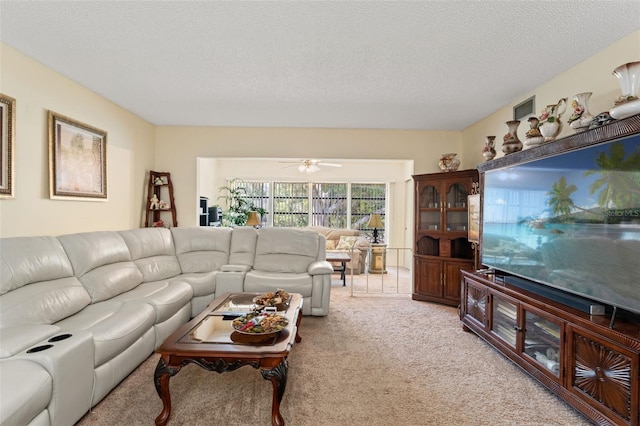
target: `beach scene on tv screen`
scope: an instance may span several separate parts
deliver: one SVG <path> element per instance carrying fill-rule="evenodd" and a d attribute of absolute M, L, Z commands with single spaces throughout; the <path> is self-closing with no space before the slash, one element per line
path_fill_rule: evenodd
<path fill-rule="evenodd" d="M 640 313 L 640 199 L 640 134 L 627 138 L 593 146 L 507 168 L 486 171 L 484 178 L 482 224 L 482 263 L 490 267 L 552 286 L 614 306 Z"/>

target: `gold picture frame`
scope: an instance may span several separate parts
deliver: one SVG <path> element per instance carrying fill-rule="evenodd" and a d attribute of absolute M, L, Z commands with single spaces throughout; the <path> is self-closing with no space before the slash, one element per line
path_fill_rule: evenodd
<path fill-rule="evenodd" d="M 4 94 L 0 93 L 0 198 L 14 198 L 15 178 L 14 180 L 15 172 L 15 103 L 15 99 Z"/>
<path fill-rule="evenodd" d="M 49 110 L 48 116 L 49 130 L 50 186 L 50 199 L 74 199 L 81 198 L 102 201 L 106 201 L 107 197 L 107 132 L 72 119 Z"/>
<path fill-rule="evenodd" d="M 480 194 L 473 194 L 468 196 L 467 204 L 468 208 L 468 240 L 472 243 L 479 244 L 480 240 Z"/>

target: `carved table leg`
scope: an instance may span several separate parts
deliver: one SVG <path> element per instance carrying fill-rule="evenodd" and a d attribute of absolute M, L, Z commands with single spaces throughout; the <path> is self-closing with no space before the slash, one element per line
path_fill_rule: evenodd
<path fill-rule="evenodd" d="M 171 357 L 167 355 L 163 355 L 159 360 L 154 375 L 154 382 L 157 392 L 163 403 L 163 409 L 159 416 L 155 420 L 155 424 L 161 426 L 165 426 L 170 418 L 171 410 L 171 403 L 169 383 L 171 377 L 178 373 L 182 366 L 172 367 L 167 366 Z"/>
<path fill-rule="evenodd" d="M 284 394 L 286 386 L 288 367 L 288 363 L 286 359 L 283 359 L 282 362 L 272 369 L 270 370 L 261 370 L 261 373 L 264 379 L 272 382 L 273 391 L 272 404 L 272 425 L 277 426 L 284 426 L 285 424 L 284 420 L 280 413 L 280 404 Z"/>

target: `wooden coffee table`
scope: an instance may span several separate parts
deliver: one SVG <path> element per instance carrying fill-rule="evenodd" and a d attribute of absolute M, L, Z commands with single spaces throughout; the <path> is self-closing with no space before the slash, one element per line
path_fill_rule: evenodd
<path fill-rule="evenodd" d="M 301 341 L 298 330 L 302 316 L 302 298 L 300 294 L 292 294 L 288 309 L 282 313 L 290 322 L 286 328 L 266 341 L 264 336 L 250 336 L 235 332 L 231 326 L 232 319 L 250 309 L 251 301 L 256 293 L 226 293 L 217 298 L 201 313 L 175 332 L 156 350 L 161 356 L 155 371 L 154 380 L 156 390 L 163 403 L 163 410 L 155 420 L 156 425 L 166 425 L 171 415 L 170 378 L 178 373 L 182 367 L 190 363 L 196 364 L 206 370 L 220 373 L 232 371 L 247 365 L 259 369 L 264 379 L 271 381 L 273 389 L 272 408 L 271 416 L 273 425 L 285 425 L 284 420 L 280 413 L 280 406 L 285 390 L 288 371 L 287 358 L 293 344 Z"/>

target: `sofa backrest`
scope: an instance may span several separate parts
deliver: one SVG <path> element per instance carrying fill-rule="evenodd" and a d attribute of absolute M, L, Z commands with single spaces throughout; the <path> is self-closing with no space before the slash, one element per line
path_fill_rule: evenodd
<path fill-rule="evenodd" d="M 71 264 L 60 242 L 55 237 L 17 237 L 0 239 L 0 327 L 10 327 L 28 324 L 52 324 L 78 312 L 90 303 L 90 295 L 74 275 Z"/>
<path fill-rule="evenodd" d="M 69 257 L 75 275 L 86 289 L 91 297 L 93 303 L 109 299 L 134 288 L 143 282 L 143 274 L 132 260 L 128 247 L 121 235 L 112 231 L 98 231 L 65 235 L 57 237 Z"/>
<path fill-rule="evenodd" d="M 327 241 L 338 241 L 341 236 L 360 236 L 361 232 L 358 230 L 349 229 L 341 228 L 334 228 L 322 226 L 310 226 L 306 229 L 314 230 L 325 237 Z"/>
<path fill-rule="evenodd" d="M 232 265 L 245 265 L 252 266 L 254 261 L 255 256 L 258 233 L 257 229 L 250 227 L 237 227 L 233 229 L 231 239 L 229 259 L 228 263 Z"/>
<path fill-rule="evenodd" d="M 181 274 L 181 270 L 180 265 L 176 256 L 172 235 L 169 229 L 157 227 L 152 228 L 143 228 L 121 231 L 119 233 L 124 240 L 130 252 L 131 258 L 143 275 L 143 281 L 147 282 L 165 280 Z"/>
<path fill-rule="evenodd" d="M 176 253 L 181 269 L 182 273 L 207 272 L 219 270 L 222 265 L 228 264 L 232 229 L 224 227 L 175 227 L 171 229 Z"/>
<path fill-rule="evenodd" d="M 256 253 L 253 268 L 260 271 L 271 272 L 303 273 L 307 271 L 309 265 L 316 260 L 323 260 L 325 256 L 325 238 L 314 231 L 306 229 L 288 228 L 263 228 L 258 231 L 256 247 Z"/>

